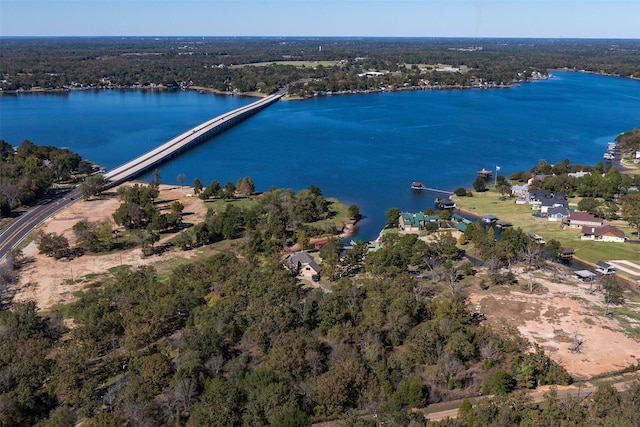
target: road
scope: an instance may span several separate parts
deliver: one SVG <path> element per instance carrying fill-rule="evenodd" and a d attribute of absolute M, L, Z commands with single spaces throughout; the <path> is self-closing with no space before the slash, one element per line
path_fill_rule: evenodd
<path fill-rule="evenodd" d="M 427 408 L 416 410 L 424 413 L 426 418 L 431 421 L 439 421 L 448 418 L 457 418 L 458 412 L 458 408 L 463 400 L 452 402 L 446 402 L 447 406 L 455 405 L 455 409 L 449 409 L 437 410 L 438 403 Z M 560 402 L 568 399 L 583 399 L 589 396 L 595 392 L 598 387 L 591 386 L 569 386 L 557 388 L 557 397 Z M 526 393 L 532 398 L 534 403 L 540 403 L 544 400 L 544 396 L 548 391 L 550 387 L 546 386 Z M 633 381 L 626 379 L 621 382 L 611 384 L 619 391 L 626 390 Z M 472 398 L 471 401 L 474 405 L 480 398 Z M 492 396 L 483 396 L 484 399 Z"/>
<path fill-rule="evenodd" d="M 59 195 L 47 203 L 43 203 L 31 208 L 26 212 L 12 221 L 7 227 L 0 232 L 0 260 L 3 259 L 8 252 L 19 244 L 31 231 L 35 229 L 45 220 L 64 208 L 75 202 L 81 195 L 80 189 L 76 188 L 73 190 Z"/>

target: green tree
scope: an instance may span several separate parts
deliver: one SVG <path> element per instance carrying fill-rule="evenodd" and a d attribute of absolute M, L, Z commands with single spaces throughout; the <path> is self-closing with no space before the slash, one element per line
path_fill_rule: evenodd
<path fill-rule="evenodd" d="M 625 300 L 622 287 L 619 281 L 615 277 L 614 275 L 603 275 L 600 280 L 603 290 L 604 295 L 605 311 L 606 316 L 612 316 L 611 305 L 623 305 Z"/>
<path fill-rule="evenodd" d="M 483 384 L 482 389 L 483 394 L 506 394 L 514 390 L 516 383 L 515 379 L 507 372 L 503 370 L 499 369 L 490 374 L 487 378 Z"/>
<path fill-rule="evenodd" d="M 385 213 L 386 222 L 385 225 L 386 228 L 393 228 L 398 226 L 398 222 L 400 214 L 400 212 L 398 208 L 389 208 Z"/>
<path fill-rule="evenodd" d="M 200 196 L 199 195 L 203 189 L 203 185 L 201 181 L 197 178 L 195 178 L 193 182 L 194 192 L 195 195 L 198 196 Z"/>
<path fill-rule="evenodd" d="M 624 220 L 628 222 L 630 227 L 634 227 L 636 230 L 636 235 L 640 240 L 640 195 L 639 191 L 634 193 L 629 193 L 625 195 L 621 198 L 621 215 Z"/>
<path fill-rule="evenodd" d="M 251 178 L 244 177 L 244 178 L 239 179 L 236 186 L 236 190 L 238 194 L 245 197 L 249 196 L 255 193 L 255 186 Z"/>
<path fill-rule="evenodd" d="M 87 177 L 80 185 L 81 192 L 84 199 L 89 199 L 94 196 L 100 195 L 103 189 L 106 184 L 106 181 L 103 174 L 95 174 Z"/>
<path fill-rule="evenodd" d="M 55 233 L 46 233 L 41 230 L 36 237 L 36 241 L 38 242 L 38 246 L 39 252 L 52 257 L 55 259 L 60 259 L 69 256 L 71 252 L 68 240 L 63 235 L 59 235 Z"/>
<path fill-rule="evenodd" d="M 361 213 L 359 207 L 356 205 L 350 205 L 348 208 L 349 217 L 354 220 L 357 221 L 361 218 Z"/>
<path fill-rule="evenodd" d="M 483 192 L 487 190 L 486 180 L 485 179 L 481 177 L 477 177 L 474 181 L 473 183 L 473 187 L 476 192 Z"/>

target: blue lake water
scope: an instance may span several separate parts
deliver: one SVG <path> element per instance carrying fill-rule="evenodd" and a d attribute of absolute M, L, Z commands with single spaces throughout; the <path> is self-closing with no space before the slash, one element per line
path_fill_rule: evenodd
<path fill-rule="evenodd" d="M 223 184 L 245 176 L 251 177 L 261 192 L 273 186 L 299 190 L 313 184 L 319 186 L 325 195 L 336 197 L 349 204 L 357 204 L 365 217 L 359 225 L 359 235 L 368 239 L 374 238 L 385 222 L 384 212 L 392 206 L 404 211 L 420 211 L 433 204 L 435 193 L 410 191 L 411 181 L 420 181 L 429 187 L 451 191 L 460 186 L 471 187 L 477 169 L 500 167 L 503 175 L 530 168 L 541 158 L 552 164 L 567 158 L 573 163 L 594 164 L 601 160 L 607 145 L 618 133 L 640 127 L 640 82 L 626 79 L 568 72 L 552 72 L 553 78 L 506 89 L 402 92 L 325 97 L 303 101 L 279 102 L 222 134 L 159 167 L 163 183 L 177 183 L 177 176 L 183 173 L 187 184 L 197 177 L 206 184 L 215 178 Z M 103 91 L 45 95 L 0 96 L 0 137 L 15 146 L 25 138 L 37 144 L 67 147 L 110 170 L 193 126 L 221 113 L 252 102 L 252 98 L 215 96 L 188 92 L 161 93 L 134 91 Z"/>

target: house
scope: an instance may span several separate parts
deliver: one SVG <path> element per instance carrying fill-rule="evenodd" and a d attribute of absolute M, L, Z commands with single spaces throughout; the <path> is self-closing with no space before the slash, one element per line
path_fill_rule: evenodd
<path fill-rule="evenodd" d="M 573 257 L 574 253 L 574 248 L 568 247 L 563 247 L 558 257 L 562 260 L 569 260 Z"/>
<path fill-rule="evenodd" d="M 532 239 L 537 243 L 542 245 L 546 243 L 544 239 L 540 236 L 530 231 L 525 233 L 528 237 Z"/>
<path fill-rule="evenodd" d="M 579 229 L 585 226 L 590 227 L 600 227 L 604 225 L 604 220 L 591 214 L 587 212 L 582 212 L 578 211 L 570 210 L 568 215 L 563 220 L 563 226 L 566 228 L 572 228 Z"/>
<path fill-rule="evenodd" d="M 481 222 L 488 224 L 494 224 L 498 221 L 498 217 L 495 216 L 491 214 L 486 214 L 488 215 L 484 215 L 481 219 Z"/>
<path fill-rule="evenodd" d="M 612 265 L 603 261 L 598 261 L 596 264 L 597 268 L 594 270 L 598 273 L 605 275 L 611 275 L 615 274 L 615 267 Z"/>
<path fill-rule="evenodd" d="M 529 185 L 526 184 L 522 185 L 513 185 L 511 188 L 512 195 L 513 195 L 517 197 L 524 197 L 528 195 L 528 186 Z"/>
<path fill-rule="evenodd" d="M 583 226 L 581 233 L 581 240 L 590 240 L 608 242 L 624 242 L 626 239 L 625 233 L 612 225 L 607 224 L 600 227 L 593 227 Z"/>
<path fill-rule="evenodd" d="M 534 210 L 539 210 L 543 213 L 547 213 L 549 208 L 560 207 L 568 208 L 568 203 L 566 195 L 563 193 L 552 193 L 543 189 L 533 190 L 529 192 L 529 202 Z"/>
<path fill-rule="evenodd" d="M 592 281 L 596 279 L 597 278 L 596 274 L 588 270 L 576 270 L 575 273 L 578 278 L 583 281 Z"/>
<path fill-rule="evenodd" d="M 578 178 L 591 174 L 591 172 L 581 171 L 577 171 L 579 172 L 571 172 L 567 174 L 569 177 Z"/>
<path fill-rule="evenodd" d="M 428 222 L 439 222 L 439 215 L 431 215 L 427 216 L 422 213 L 414 213 L 402 212 L 399 217 L 399 228 L 404 231 L 411 232 L 416 232 L 422 230 Z"/>
<path fill-rule="evenodd" d="M 554 208 L 561 208 L 566 209 L 568 215 L 568 202 L 564 194 L 559 193 L 551 196 L 553 197 L 546 198 L 541 201 L 540 209 L 541 213 L 548 213 L 548 210 Z"/>
<path fill-rule="evenodd" d="M 552 208 L 548 208 L 546 213 L 548 221 L 561 221 L 569 215 L 569 209 L 566 207 L 550 207 Z"/>
<path fill-rule="evenodd" d="M 518 204 L 527 204 L 529 195 L 528 190 L 528 184 L 523 184 L 525 185 L 513 185 L 511 188 L 512 195 L 516 197 L 516 199 L 515 203 Z"/>
<path fill-rule="evenodd" d="M 308 253 L 303 251 L 299 251 L 290 254 L 287 258 L 288 267 L 294 272 L 298 275 L 309 278 L 320 273 L 321 268 L 316 262 Z"/>
<path fill-rule="evenodd" d="M 455 202 L 454 202 L 448 197 L 444 198 L 436 198 L 435 201 L 437 208 L 441 210 L 452 209 L 456 208 Z"/>

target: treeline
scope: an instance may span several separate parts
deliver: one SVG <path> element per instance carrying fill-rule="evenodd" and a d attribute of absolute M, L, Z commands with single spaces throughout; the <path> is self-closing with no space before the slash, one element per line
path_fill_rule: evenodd
<path fill-rule="evenodd" d="M 27 140 L 23 141 L 16 149 L 4 140 L 0 140 L 0 217 L 7 216 L 11 210 L 23 205 L 31 204 L 47 195 L 53 183 L 63 183 L 74 179 L 76 174 L 89 174 L 92 169 L 91 164 L 83 160 L 79 155 L 68 150 L 49 146 L 38 146 Z"/>
<path fill-rule="evenodd" d="M 84 290 L 77 301 L 63 311 L 41 316 L 33 303 L 16 303 L 0 314 L 3 336 L 0 346 L 0 399 L 3 409 L 0 420 L 5 425 L 73 425 L 82 419 L 87 426 L 146 425 L 221 425 L 230 426 L 279 425 L 303 426 L 317 420 L 352 417 L 352 411 L 375 410 L 380 419 L 399 420 L 412 418 L 409 409 L 458 396 L 508 392 L 541 384 L 569 383 L 572 379 L 540 349 L 525 355 L 528 344 L 510 327 L 494 330 L 476 321 L 463 296 L 437 292 L 435 284 L 418 281 L 414 275 L 380 266 L 380 273 L 356 280 L 343 278 L 330 293 L 301 287 L 278 259 L 254 264 L 229 254 L 222 254 L 181 266 L 162 279 L 153 268 L 122 269 L 101 278 L 102 285 Z M 64 319 L 73 319 L 74 326 L 69 330 Z M 413 416 L 422 426 L 426 420 Z"/>
<path fill-rule="evenodd" d="M 375 38 L 365 39 L 331 38 L 312 39 L 280 38 L 120 39 L 42 38 L 36 39 L 4 39 L 0 60 L 3 91 L 29 90 L 34 88 L 55 89 L 161 86 L 171 88 L 198 86 L 225 92 L 253 92 L 270 93 L 290 83 L 290 94 L 304 97 L 327 92 L 379 90 L 380 86 L 391 87 L 417 87 L 424 83 L 432 87 L 467 87 L 475 83 L 479 85 L 507 85 L 517 81 L 528 81 L 534 72 L 545 75 L 547 69 L 562 68 L 640 78 L 640 45 L 632 40 L 414 39 Z M 438 64 L 446 64 L 469 72 L 439 72 L 434 67 Z M 386 72 L 381 76 L 364 78 L 357 75 L 373 70 Z M 304 66 L 287 65 L 284 61 L 304 61 Z M 335 62 L 334 66 L 322 66 L 321 61 Z"/>

